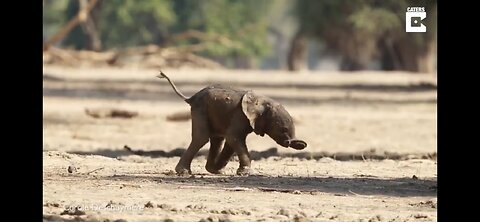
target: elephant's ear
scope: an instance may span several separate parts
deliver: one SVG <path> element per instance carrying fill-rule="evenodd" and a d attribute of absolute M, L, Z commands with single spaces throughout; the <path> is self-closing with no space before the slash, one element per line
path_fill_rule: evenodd
<path fill-rule="evenodd" d="M 264 112 L 265 108 L 264 106 L 259 99 L 258 96 L 253 93 L 254 92 L 248 91 L 242 98 L 242 110 L 248 119 L 252 128 L 255 130 L 255 123 L 258 117 Z"/>

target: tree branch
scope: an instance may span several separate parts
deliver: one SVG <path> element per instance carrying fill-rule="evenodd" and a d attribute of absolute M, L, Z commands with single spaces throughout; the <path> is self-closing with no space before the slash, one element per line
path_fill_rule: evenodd
<path fill-rule="evenodd" d="M 63 27 L 54 35 L 49 39 L 48 39 L 44 45 L 43 51 L 47 51 L 50 47 L 62 39 L 79 23 L 86 20 L 90 11 L 91 11 L 98 1 L 99 0 L 91 0 L 85 8 L 81 7 L 77 15 L 74 17 Z"/>

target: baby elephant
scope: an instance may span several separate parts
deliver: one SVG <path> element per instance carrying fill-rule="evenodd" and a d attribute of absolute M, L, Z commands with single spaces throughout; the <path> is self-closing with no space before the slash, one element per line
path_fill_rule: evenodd
<path fill-rule="evenodd" d="M 206 166 L 207 171 L 214 174 L 221 174 L 222 170 L 227 164 L 234 152 L 238 155 L 240 165 L 237 171 L 237 175 L 248 175 L 250 171 L 251 160 L 246 145 L 246 136 L 253 131 L 258 135 L 264 136 L 266 134 L 283 147 L 290 147 L 299 150 L 303 149 L 307 146 L 306 142 L 295 138 L 295 128 L 292 118 L 282 105 L 275 101 L 267 97 L 256 94 L 250 91 L 246 91 L 218 85 L 214 85 L 204 88 L 189 98 L 185 96 L 180 92 L 172 81 L 162 72 L 160 72 L 159 78 L 166 78 L 175 92 L 187 102 L 191 107 L 192 129 L 192 140 L 187 150 L 182 156 L 175 169 L 178 174 L 191 174 L 191 163 L 196 153 L 210 140 L 210 146 Z M 225 144 L 220 153 L 220 148 L 225 141 Z"/>

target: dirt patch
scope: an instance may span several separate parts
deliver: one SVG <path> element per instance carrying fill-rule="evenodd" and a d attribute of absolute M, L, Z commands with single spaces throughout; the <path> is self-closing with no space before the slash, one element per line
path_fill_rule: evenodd
<path fill-rule="evenodd" d="M 416 203 L 409 204 L 409 205 L 417 207 L 425 207 L 437 209 L 437 202 L 435 201 L 430 200 L 423 202 L 423 201 Z"/>
<path fill-rule="evenodd" d="M 132 118 L 138 116 L 138 112 L 126 110 L 115 108 L 86 108 L 85 111 L 86 114 L 94 118 Z"/>
<path fill-rule="evenodd" d="M 436 197 L 436 189 L 431 189 L 437 184 L 435 175 L 436 165 L 432 160 L 378 161 L 339 161 L 305 160 L 284 158 L 276 160 L 269 158 L 256 161 L 251 165 L 256 174 L 248 177 L 234 176 L 239 163 L 234 160 L 226 167 L 226 175 L 209 175 L 204 168 L 206 158 L 199 158 L 191 164 L 195 175 L 187 177 L 178 176 L 172 171 L 179 157 L 153 158 L 138 155 L 135 160 L 120 160 L 94 155 L 81 155 L 64 153 L 56 151 L 45 151 L 44 156 L 44 215 L 110 218 L 110 220 L 123 219 L 130 221 L 142 221 L 154 218 L 158 220 L 169 219 L 176 221 L 197 221 L 218 218 L 228 219 L 234 221 L 257 220 L 263 218 L 269 218 L 273 220 L 299 220 L 314 221 L 334 217 L 337 221 L 369 219 L 381 214 L 387 221 L 397 217 L 406 219 L 415 214 L 428 215 L 428 219 L 436 219 L 436 209 L 422 205 L 412 205 L 412 203 L 430 203 L 431 198 Z M 74 215 L 62 214 L 61 206 L 81 210 L 86 215 L 76 215 L 76 211 L 67 211 Z M 70 174 L 64 169 L 73 162 L 79 167 L 78 173 Z M 356 210 L 347 215 L 353 206 Z M 87 174 L 102 167 L 104 169 Z M 411 179 L 414 173 L 418 179 Z"/>
<path fill-rule="evenodd" d="M 167 115 L 166 119 L 170 121 L 187 121 L 191 119 L 191 114 L 188 110 L 188 112 L 176 112 L 169 115 Z"/>

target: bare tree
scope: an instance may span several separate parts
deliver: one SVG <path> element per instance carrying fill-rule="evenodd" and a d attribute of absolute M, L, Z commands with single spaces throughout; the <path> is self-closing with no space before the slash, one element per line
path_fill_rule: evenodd
<path fill-rule="evenodd" d="M 90 12 L 98 1 L 99 0 L 92 0 L 90 1 L 89 1 L 86 7 L 80 9 L 77 15 L 74 17 L 63 27 L 55 34 L 49 39 L 48 39 L 44 45 L 43 51 L 47 51 L 50 47 L 62 39 L 78 24 L 87 20 L 89 12 Z"/>

